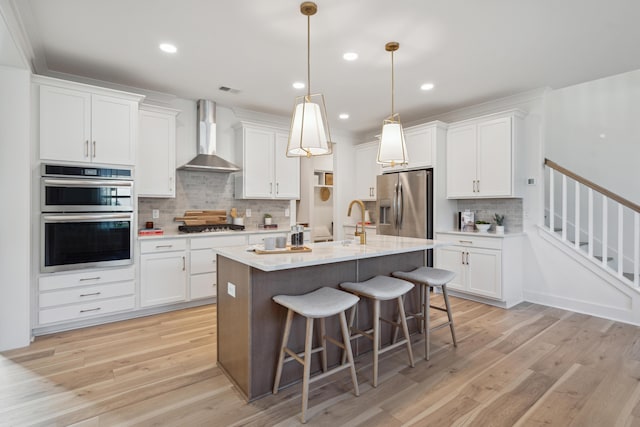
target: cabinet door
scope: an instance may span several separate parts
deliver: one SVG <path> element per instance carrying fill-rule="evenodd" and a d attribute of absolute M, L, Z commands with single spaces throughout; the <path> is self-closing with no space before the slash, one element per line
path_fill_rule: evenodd
<path fill-rule="evenodd" d="M 478 194 L 474 192 L 474 182 L 476 179 L 476 125 L 468 125 L 450 129 L 447 135 L 447 148 L 446 152 L 447 162 L 447 167 L 446 171 L 447 179 L 447 197 L 451 198 L 475 196 Z"/>
<path fill-rule="evenodd" d="M 502 298 L 501 274 L 501 251 L 478 248 L 467 248 L 468 288 L 471 292 L 485 296 L 500 299 Z"/>
<path fill-rule="evenodd" d="M 149 111 L 141 110 L 139 114 L 139 137 L 136 173 L 136 185 L 139 196 L 152 197 L 175 197 L 175 115 Z"/>
<path fill-rule="evenodd" d="M 466 290 L 466 265 L 463 264 L 465 255 L 465 248 L 452 246 L 448 247 L 444 247 L 437 249 L 436 256 L 436 267 L 452 271 L 456 273 L 456 276 L 447 284 L 447 288 L 462 291 Z"/>
<path fill-rule="evenodd" d="M 275 168 L 274 172 L 275 178 L 275 197 L 282 199 L 296 199 L 300 198 L 300 158 L 296 157 L 286 157 L 286 153 L 288 141 L 288 135 L 283 133 L 276 133 L 275 140 L 274 161 Z"/>
<path fill-rule="evenodd" d="M 513 182 L 512 177 L 512 129 L 511 116 L 479 123 L 477 127 L 477 192 L 481 196 L 509 196 L 513 194 L 512 189 Z"/>
<path fill-rule="evenodd" d="M 243 170 L 244 186 L 244 196 L 247 198 L 272 198 L 275 192 L 274 161 L 273 151 L 274 153 L 275 133 L 272 131 L 249 128 L 244 128 L 244 166 Z"/>
<path fill-rule="evenodd" d="M 135 144 L 138 115 L 136 102 L 118 98 L 99 95 L 92 95 L 91 121 L 92 125 L 91 150 L 92 161 L 107 164 L 133 165 L 135 158 Z"/>
<path fill-rule="evenodd" d="M 141 266 L 141 298 L 140 305 L 143 307 L 185 301 L 186 297 L 187 276 L 186 271 L 186 252 L 167 252 L 165 253 L 148 254 L 140 256 Z"/>
<path fill-rule="evenodd" d="M 363 147 L 357 147 L 355 151 L 355 168 L 356 198 L 366 201 L 371 201 L 376 200 L 376 179 L 377 175 L 381 174 L 381 167 L 376 163 L 378 150 L 378 144 L 367 144 Z"/>
<path fill-rule="evenodd" d="M 40 90 L 40 158 L 44 160 L 53 160 L 86 162 L 90 161 L 91 102 L 91 97 L 90 93 L 41 85 Z"/>
<path fill-rule="evenodd" d="M 405 133 L 405 140 L 407 149 L 408 163 L 407 168 L 413 168 L 428 167 L 433 166 L 433 155 L 435 128 L 430 128 L 426 129 L 421 129 L 417 131 L 409 131 Z"/>

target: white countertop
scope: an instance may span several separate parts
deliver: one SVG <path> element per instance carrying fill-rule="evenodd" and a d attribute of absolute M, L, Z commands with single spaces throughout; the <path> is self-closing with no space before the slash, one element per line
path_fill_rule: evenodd
<path fill-rule="evenodd" d="M 165 230 L 163 235 L 154 235 L 136 236 L 140 240 L 156 239 L 177 238 L 197 238 L 223 236 L 264 234 L 277 233 L 283 234 L 290 233 L 290 228 L 274 229 L 252 228 L 254 229 L 247 229 L 240 231 L 226 231 L 206 232 L 188 233 L 180 232 L 176 229 L 172 230 Z M 309 229 L 305 229 L 305 231 L 309 231 Z"/>
<path fill-rule="evenodd" d="M 416 251 L 434 248 L 440 244 L 434 240 L 388 236 L 369 236 L 366 245 L 361 245 L 352 240 L 333 242 L 309 243 L 304 245 L 311 248 L 312 252 L 276 254 L 257 254 L 251 250 L 257 245 L 227 247 L 216 249 L 219 254 L 233 260 L 264 271 L 273 271 L 368 258 Z"/>
<path fill-rule="evenodd" d="M 436 231 L 435 235 L 442 234 L 461 235 L 479 237 L 483 237 L 504 238 L 520 236 L 526 234 L 523 232 L 506 232 L 503 234 L 496 234 L 495 231 L 491 230 L 487 232 L 474 231 L 470 232 L 463 231 L 457 230 L 450 230 L 446 231 Z"/>

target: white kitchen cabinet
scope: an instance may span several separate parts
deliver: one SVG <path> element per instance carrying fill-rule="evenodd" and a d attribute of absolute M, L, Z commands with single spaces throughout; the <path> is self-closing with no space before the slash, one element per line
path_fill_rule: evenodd
<path fill-rule="evenodd" d="M 437 233 L 436 240 L 445 244 L 436 250 L 436 267 L 456 272 L 456 277 L 446 286 L 453 291 L 474 297 L 487 298 L 479 300 L 501 306 L 510 307 L 522 301 L 522 262 L 521 258 L 522 250 L 521 236 L 480 236 L 476 233 Z"/>
<path fill-rule="evenodd" d="M 237 161 L 242 167 L 242 172 L 235 175 L 235 197 L 243 199 L 296 199 L 300 197 L 300 159 L 286 157 L 286 150 L 288 138 L 287 130 L 252 124 L 242 123 L 236 128 L 237 142 Z"/>
<path fill-rule="evenodd" d="M 69 162 L 96 163 L 112 165 L 134 165 L 138 123 L 138 104 L 142 96 L 59 80 L 39 77 L 34 78 L 34 83 L 39 83 L 40 97 L 40 159 Z"/>
<path fill-rule="evenodd" d="M 145 307 L 187 301 L 187 262 L 186 239 L 153 239 L 155 240 L 142 241 L 140 245 L 140 306 Z"/>
<path fill-rule="evenodd" d="M 132 311 L 135 307 L 135 270 L 132 265 L 124 268 L 100 269 L 89 269 L 78 272 L 64 273 L 56 273 L 41 275 L 38 280 L 38 326 L 44 326 L 80 321 L 89 318 L 93 318 L 124 311 Z"/>
<path fill-rule="evenodd" d="M 230 246 L 246 245 L 248 240 L 247 235 L 243 235 L 233 236 L 219 236 L 197 237 L 190 238 L 190 282 L 189 286 L 190 292 L 189 296 L 190 300 L 215 297 L 217 294 L 217 259 L 216 248 Z"/>
<path fill-rule="evenodd" d="M 377 162 L 378 146 L 378 142 L 372 142 L 359 145 L 355 147 L 355 172 L 356 198 L 365 201 L 376 201 L 376 184 L 377 176 L 382 173 L 382 168 Z"/>
<path fill-rule="evenodd" d="M 141 104 L 139 114 L 139 136 L 136 172 L 136 187 L 138 195 L 144 197 L 175 197 L 176 151 L 176 117 L 181 111 L 155 106 Z"/>
<path fill-rule="evenodd" d="M 521 184 L 517 174 L 516 158 L 517 142 L 520 129 L 520 120 L 522 113 L 515 111 L 510 111 L 467 121 L 451 124 L 447 133 L 447 165 L 446 169 L 447 179 L 447 198 L 515 197 L 519 194 Z"/>
<path fill-rule="evenodd" d="M 434 167 L 436 163 L 436 150 L 439 141 L 443 141 L 446 137 L 446 132 L 447 126 L 444 122 L 435 121 L 410 127 L 404 129 L 405 141 L 407 152 L 407 159 L 408 163 L 405 165 L 398 165 L 388 168 L 384 168 L 385 172 L 389 170 L 399 170 L 416 169 Z"/>

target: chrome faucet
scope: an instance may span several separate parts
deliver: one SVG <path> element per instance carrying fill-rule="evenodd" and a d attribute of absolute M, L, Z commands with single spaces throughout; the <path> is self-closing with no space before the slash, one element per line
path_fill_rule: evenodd
<path fill-rule="evenodd" d="M 365 207 L 364 203 L 360 200 L 356 199 L 351 201 L 348 210 L 348 216 L 351 217 L 352 205 L 357 204 L 360 206 L 362 215 L 361 227 L 361 231 L 358 233 L 358 226 L 356 222 L 355 235 L 360 237 L 360 244 L 362 245 L 366 244 L 366 234 L 364 226 L 365 224 Z"/>

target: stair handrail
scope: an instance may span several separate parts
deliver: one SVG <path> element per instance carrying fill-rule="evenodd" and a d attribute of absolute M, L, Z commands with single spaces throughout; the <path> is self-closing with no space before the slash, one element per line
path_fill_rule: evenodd
<path fill-rule="evenodd" d="M 586 186 L 621 204 L 638 213 L 640 213 L 640 205 L 626 199 L 600 186 L 585 178 L 580 176 L 550 160 L 545 158 L 544 164 L 549 167 Z"/>

